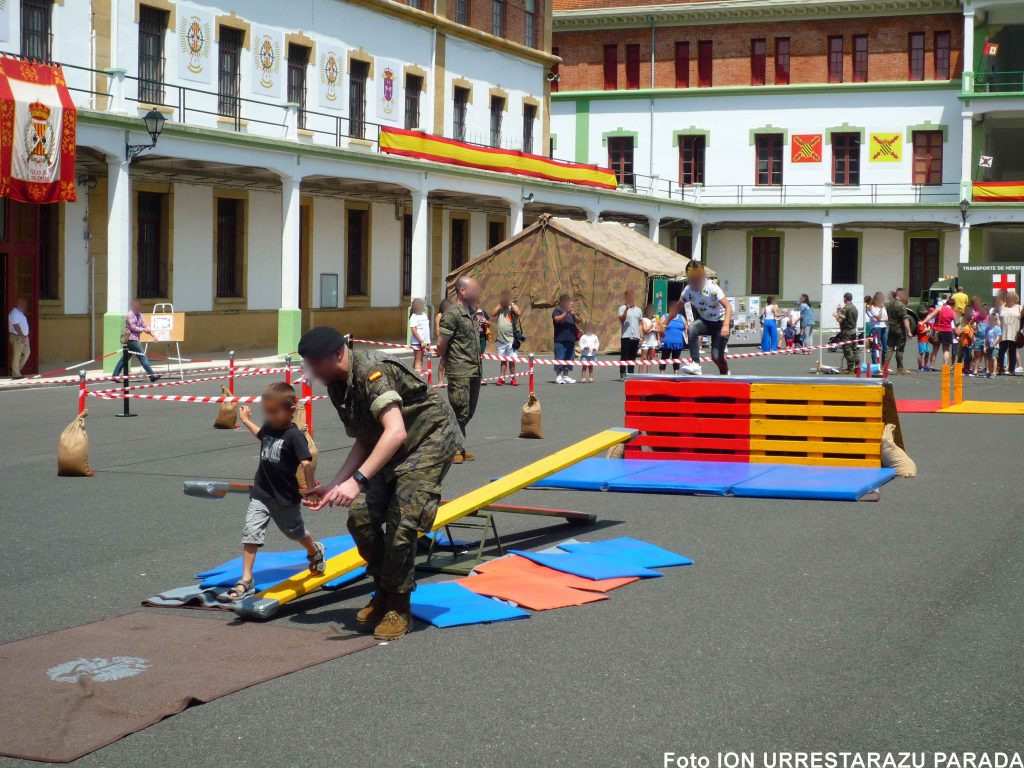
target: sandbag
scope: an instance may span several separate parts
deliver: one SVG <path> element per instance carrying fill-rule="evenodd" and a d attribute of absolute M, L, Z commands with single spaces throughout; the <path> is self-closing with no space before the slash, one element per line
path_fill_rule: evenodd
<path fill-rule="evenodd" d="M 237 428 L 238 402 L 221 402 L 214 425 L 215 429 L 233 429 Z M 221 387 L 223 396 L 229 396 L 230 392 L 227 387 L 222 385 Z"/>
<path fill-rule="evenodd" d="M 304 435 L 311 457 L 311 461 L 314 478 L 318 462 L 318 449 L 314 441 L 305 424 L 304 417 L 302 426 L 300 428 L 298 423 L 299 419 L 295 418 L 296 425 Z M 305 474 L 301 467 L 296 472 L 296 477 L 301 492 L 307 490 L 305 482 Z M 301 412 L 301 408 L 296 413 L 296 417 Z"/>
<path fill-rule="evenodd" d="M 606 458 L 611 459 L 625 459 L 625 443 L 620 443 L 610 447 L 606 453 Z"/>
<path fill-rule="evenodd" d="M 530 393 L 528 401 L 522 408 L 520 438 L 543 439 L 543 432 L 541 406 L 538 398 L 535 393 Z"/>
<path fill-rule="evenodd" d="M 894 437 L 895 425 L 890 423 L 884 426 L 883 435 L 881 439 L 881 459 L 882 467 L 895 469 L 897 476 L 907 478 L 916 476 L 917 472 L 916 464 L 905 451 L 896 444 Z"/>
<path fill-rule="evenodd" d="M 300 431 L 307 432 L 308 428 L 306 417 L 305 409 L 301 403 L 295 410 L 293 418 L 293 422 Z"/>
<path fill-rule="evenodd" d="M 95 474 L 89 465 L 88 456 L 88 438 L 85 428 L 85 420 L 89 411 L 84 410 L 62 432 L 59 440 L 58 453 L 58 476 L 71 477 L 90 477 Z"/>

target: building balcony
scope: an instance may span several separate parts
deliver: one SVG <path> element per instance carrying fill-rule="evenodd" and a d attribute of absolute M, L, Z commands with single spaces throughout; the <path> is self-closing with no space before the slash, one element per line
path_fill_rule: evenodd
<path fill-rule="evenodd" d="M 887 183 L 864 184 L 853 186 L 828 184 L 812 185 L 781 185 L 765 186 L 736 184 L 722 185 L 681 185 L 673 181 L 633 173 L 631 183 L 619 185 L 618 190 L 656 198 L 675 200 L 696 205 L 711 206 L 752 205 L 793 205 L 797 206 L 887 204 L 899 205 L 958 202 L 961 198 L 961 185 L 957 182 L 949 182 L 938 185 L 927 185 Z"/>
<path fill-rule="evenodd" d="M 1024 96 L 1024 71 L 996 71 L 992 72 L 965 72 L 963 76 L 963 96 L 968 97 L 1001 96 Z"/>

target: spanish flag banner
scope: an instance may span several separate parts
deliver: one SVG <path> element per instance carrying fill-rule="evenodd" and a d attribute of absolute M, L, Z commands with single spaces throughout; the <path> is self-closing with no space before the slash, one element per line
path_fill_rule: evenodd
<path fill-rule="evenodd" d="M 986 182 L 974 182 L 973 187 L 973 200 L 977 202 L 1024 202 L 1024 181 L 1008 181 L 998 182 L 988 181 Z"/>
<path fill-rule="evenodd" d="M 449 164 L 513 174 L 535 178 L 606 189 L 614 189 L 618 186 L 615 174 L 609 169 L 591 165 L 558 162 L 542 156 L 512 150 L 476 146 L 422 132 L 386 127 L 380 129 L 379 147 L 381 152 Z"/>
<path fill-rule="evenodd" d="M 76 110 L 65 82 L 62 67 L 56 65 L 2 56 L 0 60 L 0 196 L 28 203 L 72 202 L 76 200 L 75 182 Z"/>

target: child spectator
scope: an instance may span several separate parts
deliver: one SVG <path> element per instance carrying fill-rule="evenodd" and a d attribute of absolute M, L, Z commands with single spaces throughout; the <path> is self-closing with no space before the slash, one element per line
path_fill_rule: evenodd
<path fill-rule="evenodd" d="M 642 368 L 645 373 L 650 371 L 660 345 L 660 324 L 656 316 L 653 304 L 648 304 L 645 309 L 641 325 L 642 338 L 641 345 L 641 358 L 644 362 Z"/>
<path fill-rule="evenodd" d="M 980 376 L 985 376 L 986 372 L 986 367 L 985 344 L 988 327 L 988 317 L 987 310 L 976 315 L 980 317 L 975 324 L 975 332 L 974 339 L 971 351 L 972 356 L 971 365 L 971 370 L 967 375 Z"/>
<path fill-rule="evenodd" d="M 999 357 L 1001 337 L 1002 333 L 1000 323 L 1000 318 L 994 308 L 989 314 L 987 330 L 985 336 L 985 354 L 987 361 L 987 378 L 994 378 L 996 374 L 996 368 Z"/>
<path fill-rule="evenodd" d="M 424 303 L 422 299 L 417 298 L 412 301 L 409 320 L 410 338 L 410 343 L 414 351 L 414 368 L 415 372 L 421 372 L 423 366 L 424 352 L 429 350 L 431 342 L 430 323 L 428 316 L 425 312 Z"/>
<path fill-rule="evenodd" d="M 966 375 L 973 376 L 971 365 L 976 328 L 975 324 L 965 317 L 958 330 L 958 339 L 960 351 L 960 361 L 965 369 Z"/>
<path fill-rule="evenodd" d="M 673 360 L 673 373 L 678 373 L 680 369 L 680 361 L 686 342 L 684 305 L 680 300 L 670 306 L 669 311 L 662 319 L 661 344 L 661 358 L 663 362 L 659 363 L 659 372 L 664 372 L 666 368 L 666 360 Z"/>
<path fill-rule="evenodd" d="M 581 367 L 582 371 L 581 378 L 581 383 L 593 382 L 594 363 L 600 346 L 599 338 L 594 332 L 594 326 L 592 322 L 587 322 L 584 326 L 584 333 L 580 338 L 578 343 L 580 348 L 581 356 Z"/>
<path fill-rule="evenodd" d="M 791 324 L 787 324 L 783 332 L 786 349 L 789 353 L 793 353 L 796 339 L 796 334 L 794 326 Z"/>
<path fill-rule="evenodd" d="M 918 322 L 917 330 L 918 352 L 918 371 L 927 372 L 931 370 L 929 364 L 930 344 L 929 346 L 930 330 L 929 325 L 923 319 Z"/>
<path fill-rule="evenodd" d="M 310 573 L 321 575 L 325 568 L 325 550 L 322 543 L 315 541 L 304 525 L 297 473 L 301 467 L 306 488 L 314 487 L 314 475 L 309 448 L 305 437 L 293 423 L 297 402 L 295 390 L 291 385 L 281 382 L 270 385 L 262 395 L 261 402 L 265 421 L 261 428 L 251 420 L 251 410 L 244 406 L 239 409 L 240 418 L 245 427 L 261 442 L 260 460 L 254 480 L 243 529 L 243 570 L 241 580 L 217 599 L 222 602 L 236 602 L 254 594 L 253 568 L 258 549 L 263 546 L 268 525 L 271 518 L 286 537 L 303 545 L 306 549 Z"/>

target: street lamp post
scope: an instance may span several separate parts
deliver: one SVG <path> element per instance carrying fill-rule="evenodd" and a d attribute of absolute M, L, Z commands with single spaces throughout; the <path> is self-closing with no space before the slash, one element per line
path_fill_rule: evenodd
<path fill-rule="evenodd" d="M 158 139 L 162 132 L 167 118 L 156 108 L 152 108 L 143 118 L 147 130 L 151 138 L 151 143 L 134 145 L 127 142 L 127 132 L 126 135 L 126 161 L 129 162 L 143 152 L 151 149 L 155 147 Z"/>

